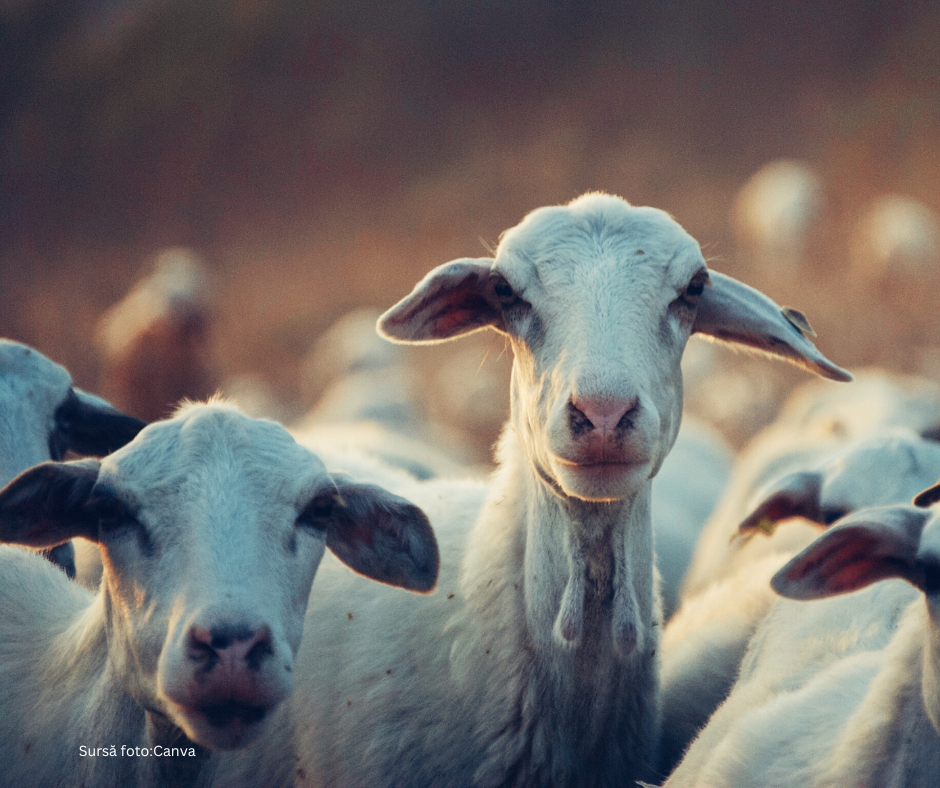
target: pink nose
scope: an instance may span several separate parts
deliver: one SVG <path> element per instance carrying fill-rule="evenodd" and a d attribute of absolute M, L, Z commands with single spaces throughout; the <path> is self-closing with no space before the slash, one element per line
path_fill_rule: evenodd
<path fill-rule="evenodd" d="M 270 629 L 266 626 L 252 627 L 245 625 L 222 625 L 209 628 L 194 626 L 190 629 L 189 644 L 189 655 L 192 660 L 200 663 L 203 670 L 210 672 L 219 667 L 225 671 L 258 670 L 265 659 L 273 653 Z"/>
<path fill-rule="evenodd" d="M 618 398 L 573 397 L 570 402 L 570 406 L 578 413 L 571 416 L 581 415 L 590 423 L 581 425 L 581 432 L 592 428 L 604 432 L 617 428 L 626 417 L 638 408 L 638 397 L 633 397 L 628 399 Z M 577 420 L 573 418 L 572 425 L 574 426 Z"/>

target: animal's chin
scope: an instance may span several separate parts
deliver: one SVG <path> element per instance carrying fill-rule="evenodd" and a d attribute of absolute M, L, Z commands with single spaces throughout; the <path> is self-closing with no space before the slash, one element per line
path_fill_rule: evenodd
<path fill-rule="evenodd" d="M 635 494 L 648 481 L 651 463 L 647 460 L 604 462 L 586 462 L 576 463 L 559 458 L 554 464 L 557 478 L 561 487 L 568 495 L 588 501 L 611 501 L 623 499 Z"/>
<path fill-rule="evenodd" d="M 216 703 L 203 703 L 191 707 L 175 704 L 171 714 L 177 724 L 192 741 L 209 749 L 216 750 L 226 750 L 239 749 L 249 745 L 258 738 L 265 726 L 273 707 L 242 703 L 230 700 Z"/>

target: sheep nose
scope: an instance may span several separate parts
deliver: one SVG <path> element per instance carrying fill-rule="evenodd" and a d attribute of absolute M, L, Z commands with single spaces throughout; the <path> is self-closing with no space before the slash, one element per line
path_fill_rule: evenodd
<path fill-rule="evenodd" d="M 189 635 L 189 655 L 192 660 L 201 664 L 202 668 L 208 672 L 219 666 L 228 671 L 240 671 L 244 669 L 258 670 L 265 659 L 273 653 L 271 634 L 268 626 L 251 627 L 244 625 L 222 625 L 210 627 L 192 626 Z"/>
<path fill-rule="evenodd" d="M 611 431 L 619 427 L 630 427 L 630 415 L 635 413 L 639 406 L 639 398 L 635 396 L 628 398 L 616 398 L 584 397 L 572 396 L 569 402 L 569 421 L 573 432 L 577 434 L 589 431 L 593 429 L 603 432 Z"/>

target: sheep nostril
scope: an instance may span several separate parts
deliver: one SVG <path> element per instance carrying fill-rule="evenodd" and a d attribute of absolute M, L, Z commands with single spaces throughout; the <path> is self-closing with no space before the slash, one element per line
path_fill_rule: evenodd
<path fill-rule="evenodd" d="M 593 397 L 578 397 L 572 396 L 568 404 L 569 422 L 575 435 L 594 429 L 606 430 L 625 429 L 630 427 L 639 407 L 639 398 L 635 396 L 627 398 Z"/>

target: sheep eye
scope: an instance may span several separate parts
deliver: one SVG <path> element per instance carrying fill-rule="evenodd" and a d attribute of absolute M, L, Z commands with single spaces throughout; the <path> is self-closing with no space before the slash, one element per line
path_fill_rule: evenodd
<path fill-rule="evenodd" d="M 699 274 L 697 274 L 691 281 L 687 287 L 685 292 L 685 296 L 691 298 L 696 298 L 702 295 L 707 281 L 705 277 Z"/>
<path fill-rule="evenodd" d="M 494 291 L 498 299 L 505 305 L 510 305 L 515 303 L 518 299 L 511 286 L 506 280 L 500 279 L 495 282 L 494 287 Z"/>
<path fill-rule="evenodd" d="M 298 518 L 298 524 L 308 526 L 313 528 L 322 529 L 326 527 L 326 521 L 332 517 L 337 507 L 337 500 L 335 494 L 330 493 L 319 495 L 312 499 L 304 509 Z"/>
<path fill-rule="evenodd" d="M 89 503 L 98 519 L 99 531 L 103 534 L 113 533 L 127 526 L 140 525 L 134 516 L 121 501 L 106 494 L 93 499 Z"/>

